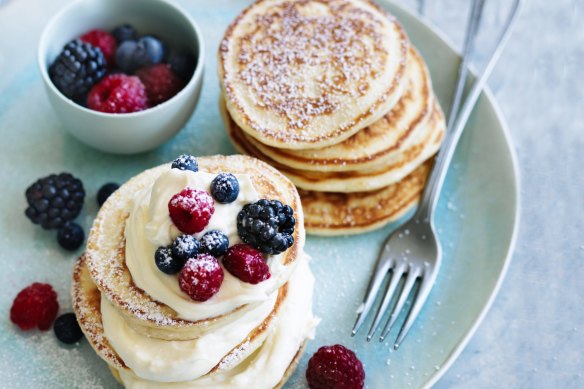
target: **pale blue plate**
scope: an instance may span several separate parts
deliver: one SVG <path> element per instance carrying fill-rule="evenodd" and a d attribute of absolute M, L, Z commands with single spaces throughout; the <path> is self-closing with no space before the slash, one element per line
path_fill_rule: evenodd
<path fill-rule="evenodd" d="M 394 225 L 372 233 L 346 238 L 308 238 L 307 250 L 314 258 L 312 265 L 317 279 L 314 311 L 322 318 L 315 340 L 310 343 L 299 368 L 287 387 L 304 387 L 304 373 L 308 358 L 317 347 L 340 342 L 355 350 L 365 365 L 368 388 L 416 388 L 429 386 L 441 376 L 465 346 L 493 301 L 509 262 L 517 227 L 518 203 L 516 163 L 504 122 L 492 97 L 487 92 L 481 99 L 458 148 L 438 209 L 437 221 L 444 249 L 444 261 L 431 295 L 419 318 L 399 351 L 392 352 L 390 344 L 366 343 L 363 334 L 351 339 L 349 333 L 380 245 Z M 35 281 L 49 282 L 57 289 L 63 312 L 71 309 L 69 293 L 71 268 L 76 255 L 60 250 L 53 234 L 29 223 L 23 213 L 25 207 L 24 190 L 35 179 L 53 172 L 70 171 L 84 180 L 88 196 L 80 222 L 88 229 L 97 210 L 94 193 L 106 181 L 122 182 L 144 169 L 169 160 L 183 152 L 198 154 L 232 153 L 217 107 L 219 93 L 214 52 L 227 25 L 245 4 L 222 0 L 214 1 L 212 9 L 184 0 L 182 5 L 190 11 L 202 28 L 209 53 L 201 103 L 186 128 L 169 143 L 150 153 L 134 157 L 118 157 L 102 154 L 84 146 L 65 133 L 48 104 L 35 63 L 34 39 L 24 40 L 27 46 L 8 68 L 13 76 L 0 82 L 0 127 L 2 134 L 0 181 L 3 185 L 0 203 L 0 246 L 2 262 L 0 269 L 0 387 L 72 388 L 117 387 L 108 370 L 85 341 L 74 347 L 62 347 L 51 333 L 22 333 L 8 321 L 11 300 L 21 288 Z M 388 4 L 387 8 L 402 22 L 429 65 L 437 94 L 443 106 L 447 107 L 456 69 L 457 55 L 439 34 L 400 8 Z M 0 52 L 14 53 L 4 40 L 0 45 Z M 44 10 L 46 21 L 53 11 Z"/>

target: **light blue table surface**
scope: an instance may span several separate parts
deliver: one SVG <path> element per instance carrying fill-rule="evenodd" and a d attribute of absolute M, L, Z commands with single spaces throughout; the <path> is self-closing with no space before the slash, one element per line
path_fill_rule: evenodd
<path fill-rule="evenodd" d="M 514 257 L 498 296 L 482 324 L 457 361 L 437 384 L 435 388 L 584 388 L 584 310 L 581 305 L 584 294 L 584 178 L 581 172 L 584 166 L 584 30 L 584 3 L 577 0 L 528 0 L 516 30 L 489 83 L 508 122 L 520 162 L 522 210 L 520 231 Z M 79 147 L 91 157 L 92 166 L 80 165 L 74 169 L 85 177 L 111 163 L 112 158 L 87 149 L 61 130 L 57 118 L 50 112 L 36 65 L 36 46 L 42 29 L 53 14 L 69 1 L 0 0 L 0 163 L 7 181 L 2 183 L 0 204 L 20 203 L 6 198 L 7 194 L 20 193 L 15 186 L 66 164 L 68 150 Z M 144 164 L 154 165 L 173 155 L 186 142 L 204 144 L 209 153 L 220 150 L 226 138 L 220 125 L 208 113 L 197 111 L 197 120 L 188 125 L 205 125 L 217 127 L 217 135 L 209 132 L 199 138 L 185 137 L 192 127 L 178 135 L 177 140 L 137 160 L 125 157 L 116 158 L 126 175 L 111 178 L 119 182 L 141 170 Z M 427 0 L 425 15 L 459 45 L 469 2 L 462 0 Z M 2 211 L 1 220 L 5 233 L 0 238 L 0 253 L 24 234 L 30 234 L 30 245 L 44 245 L 36 251 L 52 256 L 60 249 L 55 245 L 47 245 L 44 231 L 31 225 L 20 223 L 22 212 L 21 206 Z M 43 259 L 1 255 L 0 270 L 25 268 L 21 275 L 0 285 L 2 299 L 35 279 L 34 262 Z M 505 16 L 503 0 L 491 0 L 486 11 L 478 46 L 483 54 L 488 51 L 487 45 L 494 37 L 492 32 Z M 181 4 L 201 18 L 212 17 L 215 7 L 224 8 L 231 4 L 229 0 L 209 2 L 181 0 Z M 38 161 L 51 160 L 54 166 L 38 163 L 13 152 L 14 159 L 1 158 L 16 147 L 26 147 L 27 143 L 39 151 Z M 86 182 L 89 196 L 81 222 L 88 226 L 97 208 L 92 196 L 102 182 Z M 6 382 L 20 374 L 26 374 L 26 366 L 13 366 L 8 359 L 0 359 L 0 374 Z M 63 348 L 52 356 L 64 370 L 77 357 L 78 349 Z M 35 347 L 41 355 L 49 349 L 47 337 L 27 333 L 29 347 Z M 78 370 L 80 386 L 94 387 L 94 382 L 85 370 Z M 28 101 L 28 112 L 10 110 L 16 99 Z M 39 124 L 54 132 L 48 137 L 36 138 Z M 48 278 L 64 277 L 62 266 L 56 266 Z M 205 31 L 206 39 L 217 40 L 222 31 Z M 28 381 L 39 387 L 51 387 L 39 377 Z M 5 322 L 9 307 L 0 305 L 0 321 Z M 415 8 L 416 0 L 406 0 L 405 5 Z M 42 112 L 44 123 L 34 119 L 38 112 Z M 5 229 L 18 217 L 13 229 Z M 55 377 L 48 370 L 45 377 Z"/>

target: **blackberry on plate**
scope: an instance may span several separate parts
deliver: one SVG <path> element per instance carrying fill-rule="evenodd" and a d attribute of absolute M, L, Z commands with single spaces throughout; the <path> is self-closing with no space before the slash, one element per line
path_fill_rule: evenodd
<path fill-rule="evenodd" d="M 85 238 L 84 232 L 82 228 L 79 224 L 72 222 L 67 222 L 64 226 L 59 229 L 57 235 L 57 240 L 60 246 L 67 250 L 73 251 L 78 249 L 84 242 Z"/>
<path fill-rule="evenodd" d="M 59 91 L 60 91 L 67 97 L 83 105 L 84 105 L 86 95 L 93 85 L 101 79 L 106 74 L 106 62 L 103 54 L 100 49 L 78 39 L 76 39 L 65 45 L 62 51 L 49 68 L 49 74 L 50 78 Z"/>
<path fill-rule="evenodd" d="M 174 258 L 172 254 L 172 248 L 169 246 L 166 247 L 162 246 L 157 249 L 155 253 L 155 263 L 159 270 L 167 274 L 176 274 L 181 270 L 185 263 L 184 261 Z"/>
<path fill-rule="evenodd" d="M 201 245 L 197 239 L 192 235 L 181 235 L 174 240 L 171 247 L 172 255 L 175 261 L 181 262 L 184 264 L 190 258 L 195 257 L 198 253 Z"/>
<path fill-rule="evenodd" d="M 171 168 L 174 169 L 185 170 L 189 170 L 195 172 L 199 171 L 197 159 L 192 155 L 182 154 L 172 162 Z"/>
<path fill-rule="evenodd" d="M 223 256 L 227 251 L 229 247 L 229 240 L 227 236 L 222 232 L 218 230 L 212 230 L 207 232 L 202 236 L 200 240 L 201 246 L 201 252 L 210 254 L 217 258 Z"/>
<path fill-rule="evenodd" d="M 293 245 L 294 241 L 293 235 L 295 224 L 295 219 L 293 215 L 293 209 L 287 205 L 283 205 L 279 200 L 272 200 L 262 199 L 254 203 L 246 204 L 239 213 L 237 217 L 237 225 L 238 233 L 242 241 L 249 244 L 258 250 L 266 254 L 278 254 L 286 250 Z"/>
<path fill-rule="evenodd" d="M 73 344 L 79 341 L 83 337 L 83 333 L 77 321 L 76 317 L 74 313 L 65 313 L 58 317 L 55 321 L 53 325 L 53 329 L 56 337 L 62 342 L 68 344 Z"/>
<path fill-rule="evenodd" d="M 218 202 L 224 204 L 231 203 L 237 199 L 239 192 L 239 183 L 237 179 L 233 174 L 227 173 L 221 173 L 214 178 L 211 183 L 210 187 L 213 198 Z"/>
<path fill-rule="evenodd" d="M 97 197 L 97 201 L 99 206 L 101 207 L 105 202 L 119 187 L 120 186 L 116 183 L 111 182 L 105 184 L 98 190 Z"/>
<path fill-rule="evenodd" d="M 61 227 L 68 221 L 75 219 L 81 211 L 85 195 L 85 191 L 82 182 L 69 173 L 62 173 L 58 175 L 53 174 L 43 178 L 39 179 L 26 189 L 26 196 L 28 207 L 25 212 L 26 216 L 35 224 L 39 224 L 45 229 L 56 229 Z"/>

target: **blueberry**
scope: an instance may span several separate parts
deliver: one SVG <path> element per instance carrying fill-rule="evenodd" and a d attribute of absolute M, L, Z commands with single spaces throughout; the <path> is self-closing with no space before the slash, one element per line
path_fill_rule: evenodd
<path fill-rule="evenodd" d="M 189 53 L 173 53 L 170 57 L 168 62 L 170 66 L 172 71 L 177 75 L 186 81 L 190 79 L 196 67 L 197 62 L 195 56 Z"/>
<path fill-rule="evenodd" d="M 229 240 L 227 236 L 222 232 L 218 230 L 211 230 L 203 235 L 201 239 L 201 252 L 207 253 L 212 255 L 215 257 L 220 257 L 226 254 L 229 247 Z"/>
<path fill-rule="evenodd" d="M 112 33 L 116 40 L 119 45 L 123 42 L 130 40 L 136 40 L 137 38 L 137 33 L 135 29 L 130 25 L 129 24 L 125 24 L 119 26 L 114 29 Z"/>
<path fill-rule="evenodd" d="M 53 329 L 56 337 L 62 342 L 68 344 L 73 344 L 79 341 L 83 337 L 83 333 L 77 321 L 76 317 L 74 313 L 67 313 L 58 317 L 55 321 L 53 325 Z"/>
<path fill-rule="evenodd" d="M 115 183 L 106 183 L 98 190 L 97 197 L 97 201 L 99 206 L 101 207 L 113 192 L 115 192 L 119 187 L 119 185 Z"/>
<path fill-rule="evenodd" d="M 220 203 L 224 204 L 233 202 L 237 199 L 239 192 L 239 183 L 237 179 L 233 174 L 227 173 L 221 173 L 215 177 L 211 183 L 211 193 L 214 199 Z"/>
<path fill-rule="evenodd" d="M 73 251 L 78 249 L 82 244 L 85 238 L 83 229 L 79 224 L 72 222 L 68 222 L 62 227 L 58 231 L 57 236 L 57 240 L 60 246 L 67 250 Z"/>
<path fill-rule="evenodd" d="M 167 274 L 175 274 L 179 272 L 182 268 L 184 266 L 184 262 L 175 259 L 172 255 L 172 250 L 170 246 L 165 247 L 160 247 L 156 250 L 155 255 L 155 262 L 159 270 Z"/>
<path fill-rule="evenodd" d="M 174 240 L 171 247 L 172 255 L 175 261 L 180 261 L 184 264 L 190 258 L 194 258 L 198 253 L 200 248 L 200 244 L 198 240 L 192 235 L 181 235 Z"/>
<path fill-rule="evenodd" d="M 137 41 L 135 49 L 132 56 L 132 61 L 135 68 L 145 67 L 153 65 L 161 62 L 164 56 L 164 44 L 158 39 L 152 36 L 144 36 Z"/>
<path fill-rule="evenodd" d="M 136 41 L 126 41 L 119 45 L 116 51 L 116 63 L 119 68 L 124 72 L 131 73 L 135 68 L 133 62 L 133 55 L 136 49 L 137 45 Z"/>
<path fill-rule="evenodd" d="M 191 155 L 182 154 L 176 159 L 172 162 L 171 169 L 187 170 L 195 172 L 199 171 L 198 167 L 198 163 L 195 157 Z"/>

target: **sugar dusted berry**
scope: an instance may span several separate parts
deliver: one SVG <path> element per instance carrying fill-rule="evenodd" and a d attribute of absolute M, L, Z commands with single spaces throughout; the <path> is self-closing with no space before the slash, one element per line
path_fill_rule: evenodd
<path fill-rule="evenodd" d="M 139 69 L 134 73 L 138 76 L 145 86 L 149 101 L 150 106 L 155 106 L 168 100 L 177 94 L 184 87 L 185 83 L 182 79 L 175 75 L 168 64 L 161 63 L 145 68 Z"/>
<path fill-rule="evenodd" d="M 186 170 L 195 172 L 199 171 L 197 159 L 192 155 L 182 154 L 172 162 L 171 168 L 186 171 Z"/>
<path fill-rule="evenodd" d="M 242 281 L 252 284 L 257 284 L 270 278 L 271 274 L 268 265 L 260 252 L 247 244 L 238 244 L 229 248 L 226 255 L 223 258 L 223 264 L 226 270 Z"/>
<path fill-rule="evenodd" d="M 210 186 L 212 195 L 214 199 L 218 202 L 223 204 L 230 203 L 236 200 L 238 196 L 239 192 L 239 182 L 233 174 L 229 173 L 221 173 L 215 177 L 212 181 Z"/>
<path fill-rule="evenodd" d="M 57 300 L 57 295 L 51 285 L 42 283 L 34 283 L 20 291 L 14 300 L 10 312 L 10 320 L 22 330 L 29 330 L 37 327 L 41 330 L 45 331 L 50 328 L 57 314 L 59 307 Z"/>
<path fill-rule="evenodd" d="M 72 222 L 68 222 L 58 230 L 57 236 L 57 240 L 60 246 L 65 249 L 71 251 L 77 250 L 83 243 L 85 239 L 85 235 L 83 229 L 79 224 Z"/>
<path fill-rule="evenodd" d="M 195 257 L 198 253 L 200 249 L 200 244 L 198 240 L 192 235 L 181 235 L 174 240 L 171 247 L 172 255 L 175 260 L 179 260 L 183 262 L 183 264 L 190 258 Z"/>
<path fill-rule="evenodd" d="M 53 325 L 53 329 L 56 337 L 62 342 L 66 344 L 73 344 L 79 341 L 83 337 L 83 333 L 77 321 L 76 317 L 74 313 L 66 313 L 59 316 L 55 321 Z"/>
<path fill-rule="evenodd" d="M 180 259 L 175 258 L 172 254 L 172 249 L 169 245 L 168 247 L 162 246 L 157 249 L 155 253 L 155 263 L 159 270 L 167 274 L 176 274 L 181 270 L 185 263 L 185 261 Z"/>
<path fill-rule="evenodd" d="M 130 113 L 145 110 L 148 106 L 148 102 L 144 86 L 138 77 L 121 74 L 112 74 L 107 76 L 90 90 L 87 100 L 87 104 L 89 108 L 97 111 L 108 113 Z"/>
<path fill-rule="evenodd" d="M 179 230 L 186 234 L 194 234 L 202 231 L 208 225 L 209 221 L 215 210 L 214 205 L 214 201 L 209 193 L 198 189 L 187 187 L 179 193 L 175 194 L 170 200 L 168 204 L 170 218 Z"/>
<path fill-rule="evenodd" d="M 216 258 L 208 254 L 200 254 L 193 258 L 189 259 L 179 274 L 179 283 L 180 289 L 188 295 L 193 300 L 201 302 L 206 301 L 216 294 L 220 288 L 224 278 L 224 273 Z"/>
<path fill-rule="evenodd" d="M 108 65 L 111 69 L 115 63 L 115 56 L 117 47 L 117 43 L 115 37 L 111 34 L 106 31 L 99 29 L 94 29 L 82 35 L 80 38 L 81 41 L 88 43 L 101 50 Z"/>
<path fill-rule="evenodd" d="M 222 232 L 218 230 L 212 230 L 205 233 L 201 238 L 201 252 L 209 253 L 210 254 L 217 258 L 225 255 L 229 247 L 229 240 L 227 236 Z"/>
<path fill-rule="evenodd" d="M 327 389 L 332 388 L 355 389 L 361 389 L 364 385 L 365 373 L 362 364 L 356 356 L 355 353 L 341 345 L 337 345 L 321 347 L 309 360 L 306 376 L 310 389 Z"/>

